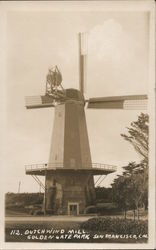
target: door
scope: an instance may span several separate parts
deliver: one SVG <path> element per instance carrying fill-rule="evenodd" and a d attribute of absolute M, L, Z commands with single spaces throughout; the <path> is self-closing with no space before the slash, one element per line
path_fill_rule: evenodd
<path fill-rule="evenodd" d="M 78 204 L 72 204 L 72 203 L 68 205 L 68 214 L 71 215 L 78 215 L 79 213 L 78 208 Z"/>

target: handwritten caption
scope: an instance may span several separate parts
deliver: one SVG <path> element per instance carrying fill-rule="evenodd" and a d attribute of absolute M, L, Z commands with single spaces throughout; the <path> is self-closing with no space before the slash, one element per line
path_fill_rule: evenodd
<path fill-rule="evenodd" d="M 10 236 L 23 237 L 27 240 L 35 241 L 37 240 L 41 241 L 54 240 L 58 241 L 61 240 L 85 240 L 96 239 L 94 240 L 101 239 L 146 239 L 148 238 L 147 234 L 140 235 L 126 234 L 97 234 L 99 233 L 91 234 L 89 233 L 84 230 L 77 229 L 79 230 L 71 229 L 67 230 L 63 229 L 37 229 L 29 230 L 31 229 L 22 230 L 12 229 L 10 232 Z"/>

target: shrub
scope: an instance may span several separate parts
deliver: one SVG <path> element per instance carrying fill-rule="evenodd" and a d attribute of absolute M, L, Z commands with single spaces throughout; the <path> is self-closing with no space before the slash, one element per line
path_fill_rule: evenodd
<path fill-rule="evenodd" d="M 35 210 L 33 214 L 36 215 L 44 215 L 44 212 L 41 210 L 36 210 L 36 212 Z"/>
<path fill-rule="evenodd" d="M 147 221 L 139 221 L 127 220 L 118 218 L 114 218 L 106 217 L 108 218 L 99 217 L 97 218 L 93 218 L 81 224 L 81 228 L 86 230 L 97 231 L 105 233 L 116 234 L 135 234 L 137 235 L 142 234 L 147 234 L 148 230 L 148 225 Z"/>
<path fill-rule="evenodd" d="M 121 213 L 120 209 L 118 209 L 117 205 L 114 203 L 97 203 L 96 205 L 88 206 L 85 211 L 86 214 L 93 213 L 95 213 L 99 215 L 104 215 L 119 214 Z"/>
<path fill-rule="evenodd" d="M 42 193 L 6 193 L 5 196 L 5 205 L 6 207 L 11 205 L 20 204 L 24 206 L 26 205 L 41 204 L 43 203 L 43 198 L 44 194 Z"/>

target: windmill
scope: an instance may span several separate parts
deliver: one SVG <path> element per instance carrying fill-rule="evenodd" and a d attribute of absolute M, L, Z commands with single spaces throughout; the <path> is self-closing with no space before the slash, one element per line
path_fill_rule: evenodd
<path fill-rule="evenodd" d="M 86 52 L 82 48 L 84 40 L 84 34 L 79 32 L 79 89 L 64 89 L 62 85 L 62 76 L 57 66 L 49 70 L 46 81 L 46 91 L 45 95 L 39 96 L 26 97 L 26 108 L 29 109 L 53 107 L 55 110 L 55 115 L 49 159 L 48 164 L 37 164 L 26 166 L 26 174 L 32 175 L 35 180 L 40 183 L 38 176 L 45 176 L 45 185 L 41 185 L 45 191 L 43 208 L 45 213 L 62 214 L 76 215 L 84 212 L 87 206 L 93 205 L 95 202 L 95 188 L 93 176 L 97 175 L 100 176 L 105 176 L 116 171 L 116 167 L 111 165 L 92 163 L 89 144 L 86 121 L 84 108 L 87 102 L 87 108 L 98 109 L 146 109 L 147 95 L 120 96 L 110 97 L 91 98 L 85 101 L 84 93 L 85 71 Z"/>

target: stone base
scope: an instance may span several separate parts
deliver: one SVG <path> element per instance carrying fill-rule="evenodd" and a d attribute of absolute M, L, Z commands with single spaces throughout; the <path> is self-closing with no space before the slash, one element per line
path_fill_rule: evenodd
<path fill-rule="evenodd" d="M 43 206 L 49 214 L 51 210 L 51 214 L 74 215 L 83 214 L 86 207 L 90 205 L 93 205 L 96 197 L 95 196 L 95 190 L 94 186 L 93 175 L 92 175 L 88 173 L 61 173 L 61 174 L 56 172 L 55 174 L 51 175 L 48 174 L 46 177 L 46 186 L 45 197 Z"/>

